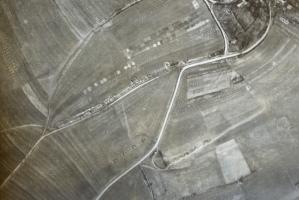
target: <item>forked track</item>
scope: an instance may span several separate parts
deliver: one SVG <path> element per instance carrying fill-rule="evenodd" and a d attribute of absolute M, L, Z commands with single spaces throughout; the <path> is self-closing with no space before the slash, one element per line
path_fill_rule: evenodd
<path fill-rule="evenodd" d="M 212 58 L 212 59 L 207 60 L 190 64 L 183 67 L 179 74 L 173 94 L 161 128 L 157 139 L 155 144 L 154 145 L 144 156 L 123 172 L 118 176 L 114 178 L 110 181 L 96 198 L 96 200 L 98 200 L 104 195 L 106 191 L 108 191 L 110 187 L 136 167 L 139 165 L 157 149 L 162 138 L 171 112 L 176 98 L 183 75 L 186 70 L 206 64 L 208 64 L 219 61 L 247 54 L 257 47 L 266 37 L 267 36 L 271 26 L 272 22 L 272 17 L 271 6 L 269 2 L 269 19 L 267 28 L 262 37 L 254 44 L 247 49 L 241 52 L 224 55 Z"/>

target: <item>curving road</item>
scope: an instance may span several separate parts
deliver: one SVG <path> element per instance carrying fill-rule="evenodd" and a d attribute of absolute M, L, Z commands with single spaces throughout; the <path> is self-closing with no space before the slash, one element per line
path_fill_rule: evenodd
<path fill-rule="evenodd" d="M 173 94 L 161 128 L 157 139 L 156 142 L 152 148 L 140 159 L 133 164 L 131 166 L 118 176 L 112 179 L 105 187 L 96 198 L 96 200 L 99 200 L 105 193 L 113 185 L 119 180 L 126 175 L 132 170 L 139 165 L 157 149 L 162 138 L 171 112 L 174 106 L 174 103 L 179 89 L 184 72 L 189 69 L 203 65 L 227 59 L 232 58 L 249 53 L 250 52 L 258 46 L 266 37 L 267 36 L 271 26 L 272 22 L 272 15 L 271 6 L 269 2 L 269 19 L 267 28 L 262 37 L 255 43 L 247 49 L 241 52 L 228 54 L 212 58 L 211 59 L 193 63 L 189 64 L 182 68 L 182 69 L 179 74 Z"/>
<path fill-rule="evenodd" d="M 228 50 L 229 48 L 229 40 L 227 35 L 220 23 L 215 14 L 213 10 L 213 6 L 212 6 L 207 2 L 210 0 L 204 0 L 204 1 L 210 12 L 212 16 L 216 22 L 217 25 L 220 30 L 224 40 L 224 55 L 226 55 L 230 52 Z"/>

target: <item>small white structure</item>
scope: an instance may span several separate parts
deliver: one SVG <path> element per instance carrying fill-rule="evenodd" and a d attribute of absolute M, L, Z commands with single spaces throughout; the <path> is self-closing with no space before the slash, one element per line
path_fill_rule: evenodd
<path fill-rule="evenodd" d="M 245 177 L 251 173 L 247 163 L 235 140 L 234 139 L 220 145 L 216 147 L 216 153 L 219 164 L 220 164 L 222 173 L 226 184 L 229 184 L 239 180 L 241 177 Z"/>
<path fill-rule="evenodd" d="M 194 8 L 197 10 L 200 6 L 197 0 L 193 0 L 192 3 Z"/>

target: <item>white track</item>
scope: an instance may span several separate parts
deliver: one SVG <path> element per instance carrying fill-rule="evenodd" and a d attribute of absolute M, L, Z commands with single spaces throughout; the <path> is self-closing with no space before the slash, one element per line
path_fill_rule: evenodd
<path fill-rule="evenodd" d="M 115 177 L 109 181 L 109 182 L 96 198 L 96 200 L 98 200 L 104 195 L 107 190 L 119 180 L 140 164 L 156 150 L 163 136 L 169 117 L 175 102 L 176 96 L 178 92 L 182 77 L 185 71 L 192 68 L 197 67 L 201 65 L 208 64 L 222 60 L 223 60 L 246 54 L 250 52 L 258 46 L 266 37 L 267 36 L 271 26 L 272 22 L 272 16 L 271 7 L 269 4 L 269 20 L 267 28 L 265 32 L 261 38 L 254 44 L 247 49 L 241 52 L 224 55 L 212 58 L 211 59 L 193 63 L 189 64 L 182 68 L 178 77 L 174 91 L 167 111 L 159 133 L 156 142 L 152 148 L 141 158 L 130 166 L 129 168 L 122 172 L 119 176 Z"/>

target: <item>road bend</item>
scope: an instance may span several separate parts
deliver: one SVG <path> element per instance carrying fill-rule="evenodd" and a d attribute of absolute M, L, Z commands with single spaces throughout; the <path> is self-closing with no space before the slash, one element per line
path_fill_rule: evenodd
<path fill-rule="evenodd" d="M 271 5 L 269 2 L 269 18 L 268 25 L 266 30 L 260 39 L 247 49 L 241 52 L 233 53 L 229 53 L 225 55 L 219 56 L 206 60 L 189 64 L 182 68 L 179 74 L 171 100 L 163 122 L 156 141 L 152 148 L 141 158 L 132 164 L 129 168 L 124 171 L 119 175 L 110 180 L 108 183 L 100 193 L 95 199 L 98 200 L 105 194 L 105 192 L 109 190 L 112 185 L 113 185 L 119 180 L 126 175 L 132 170 L 139 165 L 156 150 L 163 136 L 171 112 L 174 106 L 174 103 L 179 89 L 184 72 L 189 69 L 203 65 L 212 63 L 247 54 L 253 50 L 262 43 L 262 42 L 266 37 L 267 36 L 272 24 L 272 16 Z"/>

